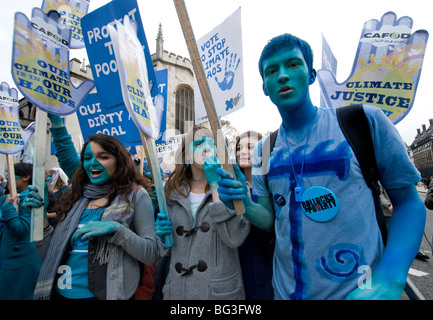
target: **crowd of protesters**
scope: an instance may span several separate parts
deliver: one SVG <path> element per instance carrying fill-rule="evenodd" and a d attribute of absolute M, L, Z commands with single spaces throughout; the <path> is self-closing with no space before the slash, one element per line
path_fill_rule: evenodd
<path fill-rule="evenodd" d="M 236 145 L 235 177 L 220 166 L 213 134 L 207 127 L 196 126 L 186 135 L 176 154 L 175 167 L 165 181 L 167 211 L 159 210 L 156 190 L 150 176 L 140 171 L 125 146 L 114 137 L 98 134 L 90 136 L 78 156 L 67 130 L 59 116 L 49 115 L 52 135 L 60 168 L 48 172 L 45 198 L 32 184 L 31 165 L 15 164 L 16 197 L 7 193 L 0 198 L 0 299 L 104 300 L 155 299 L 257 300 L 286 299 L 400 299 L 409 268 L 419 248 L 425 226 L 425 208 L 415 188 L 421 177 L 407 155 L 406 148 L 394 126 L 379 108 L 365 105 L 363 110 L 370 127 L 381 183 L 392 205 L 388 236 L 384 239 L 378 227 L 373 196 L 363 177 L 359 163 L 340 128 L 335 108 L 317 108 L 310 99 L 309 87 L 316 79 L 311 48 L 306 42 L 289 33 L 274 38 L 265 46 L 259 61 L 259 70 L 263 80 L 263 90 L 280 112 L 282 120 L 265 166 L 262 161 L 270 140 L 253 131 L 239 135 Z M 42 242 L 30 242 L 31 209 L 44 206 L 47 213 Z M 359 267 L 368 267 L 372 272 L 370 287 L 361 286 Z M 232 202 L 241 200 L 245 213 L 237 215 Z M 172 237 L 173 243 L 167 243 L 167 236 Z"/>

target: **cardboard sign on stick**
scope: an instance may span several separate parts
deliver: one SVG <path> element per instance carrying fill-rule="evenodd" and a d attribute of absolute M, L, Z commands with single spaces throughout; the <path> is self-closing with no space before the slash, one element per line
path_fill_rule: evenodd
<path fill-rule="evenodd" d="M 26 146 L 33 134 L 35 129 L 35 123 L 33 122 L 23 130 L 21 127 L 19 119 L 19 112 L 18 91 L 14 88 L 10 88 L 7 82 L 1 82 L 0 87 L 0 153 L 9 155 L 16 154 L 22 151 Z"/>
<path fill-rule="evenodd" d="M 196 42 L 186 9 L 185 4 L 183 0 L 174 0 L 179 19 L 184 35 L 195 73 L 200 90 L 214 137 L 217 143 L 217 148 L 218 158 L 222 163 L 223 168 L 234 176 L 235 174 L 231 163 L 230 162 L 227 148 L 223 134 L 220 125 L 219 120 L 211 94 L 200 57 Z M 237 214 L 244 214 L 245 212 L 244 206 L 242 200 L 234 200 L 233 204 Z M 223 149 L 219 144 L 224 144 Z"/>
<path fill-rule="evenodd" d="M 153 183 L 155 184 L 159 208 L 160 212 L 165 212 L 168 218 L 168 212 L 162 180 L 159 170 L 159 166 L 155 149 L 155 140 L 159 135 L 163 102 L 162 95 L 158 94 L 155 98 L 155 106 L 152 100 L 149 87 L 148 72 L 144 51 L 142 45 L 137 37 L 137 24 L 126 15 L 123 20 L 124 24 L 117 22 L 116 25 L 117 30 L 109 24 L 108 29 L 112 40 L 113 48 L 115 53 L 122 90 L 123 99 L 131 116 L 138 128 L 143 142 L 143 147 L 147 147 L 148 159 L 149 169 L 150 167 Z M 167 235 L 164 240 L 167 247 L 172 246 L 173 240 L 171 235 Z M 153 68 L 153 64 L 149 67 Z"/>

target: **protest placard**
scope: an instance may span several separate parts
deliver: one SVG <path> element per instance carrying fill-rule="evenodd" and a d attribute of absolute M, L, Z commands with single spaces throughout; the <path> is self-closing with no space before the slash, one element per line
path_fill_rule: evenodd
<path fill-rule="evenodd" d="M 212 96 L 218 116 L 222 117 L 240 109 L 245 106 L 244 92 L 243 69 L 242 34 L 241 23 L 241 7 L 229 17 L 226 20 L 204 36 L 197 40 L 198 49 L 205 74 Z M 199 88 L 198 82 L 194 78 L 194 84 L 195 120 L 195 124 L 199 124 L 208 121 L 208 117 Z"/>
<path fill-rule="evenodd" d="M 116 20 L 121 22 L 125 15 L 137 23 L 138 29 L 137 37 L 143 45 L 147 43 L 138 7 L 137 0 L 113 0 L 107 4 L 89 13 L 82 18 L 81 25 L 83 32 L 83 36 L 97 91 L 102 105 L 107 107 L 116 106 L 124 103 L 119 79 L 118 68 L 114 53 L 110 36 L 108 30 L 108 26 L 114 24 Z M 155 96 L 158 89 L 156 83 L 156 77 L 153 67 L 149 71 L 148 78 L 151 85 L 151 95 Z M 152 66 L 152 59 L 147 47 L 145 55 L 146 63 Z"/>
<path fill-rule="evenodd" d="M 69 47 L 71 35 L 71 29 L 61 29 L 58 24 L 59 14 L 52 12 L 48 15 L 38 8 L 33 8 L 31 20 L 24 14 L 18 11 L 15 15 L 12 62 L 12 76 L 17 87 L 26 99 L 37 107 L 36 118 L 35 138 L 36 144 L 33 163 L 33 185 L 39 190 L 39 194 L 44 198 L 45 168 L 47 145 L 47 112 L 58 115 L 67 115 L 74 112 L 94 86 L 93 80 L 84 80 L 77 89 L 70 80 L 69 63 Z M 31 241 L 41 241 L 43 237 L 44 213 L 44 208 L 32 209 L 31 222 Z"/>
<path fill-rule="evenodd" d="M 222 167 L 229 172 L 235 177 L 235 174 L 229 158 L 227 147 L 220 125 L 218 116 L 213 99 L 205 73 L 204 67 L 201 60 L 197 44 L 187 12 L 185 4 L 183 0 L 174 0 L 175 5 L 179 20 L 184 36 L 192 62 L 197 82 L 199 86 L 203 101 L 214 138 L 217 144 L 217 154 L 218 160 L 222 163 Z M 245 209 L 242 200 L 235 200 L 233 203 L 235 210 L 237 214 L 245 214 Z"/>
<path fill-rule="evenodd" d="M 14 88 L 10 88 L 8 83 L 2 82 L 0 85 L 0 152 L 6 155 L 8 178 L 10 188 L 9 192 L 13 198 L 17 194 L 14 167 L 14 155 L 21 151 L 29 141 L 34 131 L 34 123 L 30 124 L 25 130 L 22 130 L 19 120 L 19 112 L 18 91 Z M 18 209 L 17 202 L 14 202 L 15 209 Z"/>
<path fill-rule="evenodd" d="M 118 105 L 108 106 L 104 106 L 100 100 L 97 93 L 92 93 L 87 96 L 77 111 L 77 115 L 84 141 L 86 141 L 88 136 L 92 134 L 100 133 L 114 136 L 119 140 L 127 147 L 141 145 L 142 141 L 138 130 L 124 103 Z M 156 76 L 158 83 L 158 94 L 161 94 L 164 99 L 164 111 L 162 117 L 159 138 L 155 143 L 164 143 L 165 136 L 163 134 L 166 127 L 166 110 L 167 88 L 167 69 L 156 71 Z"/>
<path fill-rule="evenodd" d="M 49 113 L 59 115 L 68 115 L 74 112 L 94 86 L 93 80 L 84 80 L 77 89 L 70 80 L 69 53 L 70 29 L 59 29 L 57 21 L 59 14 L 46 15 L 40 8 L 33 8 L 31 21 L 21 12 L 15 13 L 12 62 L 12 75 L 17 88 L 30 103 Z"/>
<path fill-rule="evenodd" d="M 331 71 L 324 69 L 318 71 L 317 76 L 327 107 L 340 107 L 346 105 L 363 103 L 374 105 L 382 109 L 391 121 L 396 124 L 402 120 L 409 112 L 414 104 L 414 100 L 421 73 L 429 33 L 423 29 L 412 33 L 412 19 L 406 16 L 397 20 L 396 14 L 392 12 L 386 12 L 380 21 L 373 19 L 366 22 L 363 27 L 351 74 L 347 80 L 342 83 L 337 83 Z"/>
<path fill-rule="evenodd" d="M 52 11 L 58 12 L 62 18 L 59 22 L 63 26 L 71 30 L 71 40 L 69 46 L 72 49 L 77 49 L 84 48 L 85 46 L 82 33 L 81 24 L 81 20 L 84 15 L 87 14 L 90 0 L 43 0 L 41 8 L 46 14 L 50 13 Z"/>
<path fill-rule="evenodd" d="M 145 57 L 145 52 L 147 49 L 147 42 L 144 46 L 137 37 L 138 27 L 137 23 L 133 21 L 126 15 L 123 19 L 123 25 L 120 21 L 116 23 L 116 27 L 109 25 L 108 30 L 111 37 L 117 63 L 122 93 L 124 102 L 129 112 L 140 132 L 143 143 L 143 147 L 147 152 L 147 160 L 152 176 L 152 180 L 155 186 L 159 210 L 166 213 L 168 218 L 168 212 L 162 180 L 160 174 L 160 169 L 157 156 L 155 150 L 155 139 L 159 136 L 162 112 L 164 103 L 162 95 L 158 94 L 155 97 L 155 104 L 150 93 L 148 73 L 149 69 L 153 69 L 153 64 L 147 65 Z M 165 243 L 169 248 L 174 243 L 171 234 L 165 237 Z"/>
<path fill-rule="evenodd" d="M 18 91 L 14 88 L 10 88 L 8 83 L 2 82 L 0 85 L 0 152 L 8 155 L 17 153 L 24 149 L 24 148 L 29 141 L 35 130 L 35 123 L 31 123 L 26 129 L 22 130 L 19 120 L 19 112 Z"/>

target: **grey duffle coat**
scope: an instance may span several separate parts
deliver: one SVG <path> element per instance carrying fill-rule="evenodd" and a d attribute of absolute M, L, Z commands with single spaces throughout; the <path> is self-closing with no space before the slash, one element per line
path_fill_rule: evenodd
<path fill-rule="evenodd" d="M 160 249 L 166 254 L 171 254 L 170 266 L 166 282 L 163 288 L 163 295 L 165 300 L 184 300 L 245 299 L 243 283 L 237 248 L 241 245 L 249 233 L 250 227 L 249 223 L 243 215 L 237 215 L 234 211 L 229 209 L 221 202 L 213 202 L 211 191 L 209 191 L 198 208 L 194 225 L 189 200 L 174 191 L 167 203 L 169 215 L 173 225 L 173 235 L 174 245 L 166 251 L 161 245 Z"/>

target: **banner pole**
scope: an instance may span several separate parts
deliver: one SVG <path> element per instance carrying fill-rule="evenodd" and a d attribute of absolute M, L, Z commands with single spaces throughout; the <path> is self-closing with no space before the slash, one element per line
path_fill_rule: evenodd
<path fill-rule="evenodd" d="M 152 181 L 155 187 L 159 209 L 160 212 L 164 212 L 169 219 L 168 211 L 164 189 L 160 173 L 160 168 L 157 157 L 155 144 L 154 139 L 147 135 L 139 128 L 141 138 L 143 143 L 143 147 L 147 157 L 148 166 L 151 171 Z M 173 239 L 172 234 L 164 236 L 164 242 L 167 247 L 171 247 L 173 244 Z"/>
<path fill-rule="evenodd" d="M 44 111 L 38 108 L 36 111 L 36 121 L 35 137 L 36 145 L 33 164 L 33 184 L 37 189 L 40 196 L 45 200 L 45 169 L 44 165 L 46 160 L 47 146 L 47 112 Z M 39 208 L 33 208 L 31 212 L 31 226 L 30 241 L 39 241 L 43 239 L 44 218 L 44 205 Z"/>
<path fill-rule="evenodd" d="M 234 176 L 235 176 L 233 168 L 230 162 L 227 148 L 218 117 L 205 74 L 190 21 L 187 12 L 184 1 L 182 0 L 174 0 L 174 2 L 179 19 L 191 59 L 194 71 L 200 90 L 213 134 L 217 144 L 217 148 L 218 158 L 222 163 L 223 168 Z M 245 209 L 242 200 L 235 200 L 233 203 L 235 210 L 237 214 L 245 214 Z M 218 145 L 219 143 L 224 144 L 223 149 Z"/>
<path fill-rule="evenodd" d="M 6 153 L 8 178 L 10 190 L 9 190 L 11 197 L 15 197 L 17 193 L 14 166 L 13 155 L 7 154 Z M 19 214 L 17 201 L 14 201 L 14 205 L 17 212 Z"/>

